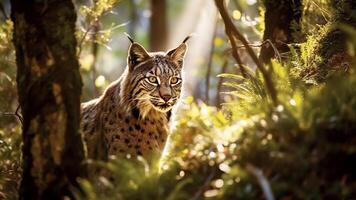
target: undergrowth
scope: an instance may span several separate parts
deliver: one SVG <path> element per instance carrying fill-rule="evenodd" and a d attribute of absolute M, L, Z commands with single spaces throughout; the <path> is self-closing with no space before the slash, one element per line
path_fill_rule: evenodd
<path fill-rule="evenodd" d="M 234 92 L 227 93 L 235 99 L 225 104 L 222 110 L 210 107 L 189 97 L 176 115 L 174 129 L 169 141 L 168 150 L 161 161 L 159 172 L 157 166 L 149 167 L 142 159 L 135 162 L 114 159 L 107 164 L 116 178 L 113 182 L 100 177 L 101 187 L 92 187 L 89 181 L 82 180 L 83 188 L 87 191 L 91 199 L 264 199 L 266 194 L 262 188 L 269 188 L 277 199 L 291 198 L 296 199 L 352 199 L 356 194 L 356 177 L 354 171 L 356 167 L 356 149 L 354 145 L 356 141 L 356 100 L 355 93 L 356 75 L 353 68 L 348 74 L 336 75 L 325 84 L 310 88 L 300 81 L 294 80 L 288 73 L 288 68 L 274 61 L 273 66 L 275 72 L 273 78 L 279 93 L 279 105 L 275 108 L 263 93 L 263 82 L 258 75 L 241 83 L 242 77 L 234 75 L 222 75 L 230 79 L 226 83 Z"/>

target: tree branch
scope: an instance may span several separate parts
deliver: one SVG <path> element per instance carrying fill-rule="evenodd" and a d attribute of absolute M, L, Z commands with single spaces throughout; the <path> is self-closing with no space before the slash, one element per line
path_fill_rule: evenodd
<path fill-rule="evenodd" d="M 257 56 L 249 45 L 248 41 L 244 38 L 244 37 L 236 28 L 230 18 L 229 14 L 228 14 L 224 4 L 224 0 L 215 0 L 215 3 L 217 7 L 224 22 L 225 26 L 226 32 L 230 32 L 231 31 L 236 39 L 240 40 L 245 47 L 248 53 L 252 59 L 255 63 L 257 67 L 261 72 L 266 84 L 266 88 L 271 98 L 274 105 L 277 106 L 278 104 L 277 96 L 277 92 L 274 86 L 271 78 L 261 62 L 260 61 Z"/>
<path fill-rule="evenodd" d="M 79 49 L 77 53 L 78 58 L 79 57 L 81 53 L 82 49 L 82 45 L 83 45 L 85 39 L 92 27 L 91 24 L 86 31 L 85 30 L 84 34 L 78 43 L 78 47 Z"/>
<path fill-rule="evenodd" d="M 267 179 L 263 174 L 262 170 L 258 168 L 251 164 L 247 164 L 246 169 L 257 178 L 258 182 L 259 183 L 266 198 L 266 200 L 273 200 L 275 199 L 273 194 L 269 183 Z"/>
<path fill-rule="evenodd" d="M 239 55 L 236 43 L 236 41 L 233 36 L 231 31 L 228 31 L 228 29 L 226 29 L 226 34 L 227 34 L 232 47 L 232 54 L 238 65 L 241 73 L 244 78 L 246 78 L 246 72 L 244 68 L 243 69 L 243 64 Z"/>
<path fill-rule="evenodd" d="M 261 47 L 267 44 L 268 43 L 272 47 L 277 58 L 280 63 L 281 61 L 281 55 L 276 47 L 270 39 L 266 39 L 268 40 L 264 40 L 262 43 L 258 44 L 247 44 L 251 47 L 255 47 L 256 48 Z M 245 48 L 245 46 L 243 45 L 238 45 L 240 46 L 236 46 L 236 48 Z"/>
<path fill-rule="evenodd" d="M 93 83 L 95 97 L 97 97 L 99 95 L 99 91 L 95 84 L 95 81 L 97 77 L 96 65 L 97 61 L 98 53 L 99 49 L 97 41 L 99 36 L 98 31 L 99 31 L 99 27 L 100 25 L 98 20 L 96 20 L 93 25 L 94 33 L 92 37 L 92 52 L 91 52 L 93 56 L 93 60 L 91 68 Z"/>
<path fill-rule="evenodd" d="M 195 200 L 199 198 L 204 191 L 209 185 L 211 181 L 215 175 L 215 173 L 213 170 L 209 175 L 205 181 L 203 185 L 195 194 L 190 200 Z"/>
<path fill-rule="evenodd" d="M 15 112 L 0 112 L 0 115 L 7 116 L 12 116 L 16 117 L 20 122 L 22 126 L 23 124 L 23 118 L 21 114 L 19 113 L 20 109 L 20 105 L 17 106 L 19 107 L 17 107 Z"/>

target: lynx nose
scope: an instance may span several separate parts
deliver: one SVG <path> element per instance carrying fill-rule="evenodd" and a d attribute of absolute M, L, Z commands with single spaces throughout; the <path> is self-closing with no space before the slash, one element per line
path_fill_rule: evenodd
<path fill-rule="evenodd" d="M 172 96 L 171 93 L 170 89 L 166 88 L 162 88 L 164 87 L 160 88 L 159 93 L 161 98 L 166 102 L 168 102 Z"/>
<path fill-rule="evenodd" d="M 161 95 L 161 98 L 166 102 L 168 102 L 170 100 L 171 96 L 170 94 L 163 94 L 165 95 Z"/>

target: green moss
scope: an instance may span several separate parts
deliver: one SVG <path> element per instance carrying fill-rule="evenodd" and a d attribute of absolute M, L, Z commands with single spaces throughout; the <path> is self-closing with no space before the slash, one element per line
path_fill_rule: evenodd
<path fill-rule="evenodd" d="M 335 71 L 347 70 L 350 65 L 350 56 L 348 55 L 346 43 L 347 41 L 347 34 L 340 29 L 340 24 L 347 24 L 351 26 L 356 25 L 356 5 L 355 1 L 349 0 L 333 0 L 330 4 L 329 8 L 333 8 L 330 21 L 325 25 L 321 26 L 319 30 L 310 35 L 306 43 L 302 44 L 301 55 L 304 62 L 301 65 L 298 75 L 308 83 L 318 83 L 322 82 L 329 77 L 333 75 Z"/>
<path fill-rule="evenodd" d="M 318 38 L 314 41 L 314 45 L 312 46 L 313 50 L 309 56 L 306 63 L 305 62 L 306 67 L 301 71 L 301 77 L 308 82 L 314 82 L 318 83 L 324 81 L 327 77 L 331 75 L 331 70 L 334 69 L 342 68 L 342 64 L 348 60 L 346 49 L 346 35 L 340 29 L 330 28 L 323 36 Z M 333 62 L 334 56 L 342 58 L 337 62 Z"/>

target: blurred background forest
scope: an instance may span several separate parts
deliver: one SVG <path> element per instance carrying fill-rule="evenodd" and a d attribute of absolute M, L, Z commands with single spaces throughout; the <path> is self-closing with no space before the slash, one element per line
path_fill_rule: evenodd
<path fill-rule="evenodd" d="M 79 191 L 73 191 L 78 199 L 270 199 L 356 199 L 356 76 L 355 72 L 356 36 L 356 2 L 352 0 L 233 0 L 225 1 L 227 17 L 219 14 L 224 12 L 218 0 L 119 0 L 74 0 L 77 13 L 76 36 L 78 43 L 77 52 L 83 82 L 82 101 L 98 97 L 108 85 L 119 77 L 125 68 L 129 39 L 124 35 L 125 31 L 150 51 L 165 51 L 178 45 L 187 35 L 192 34 L 184 66 L 184 92 L 172 121 L 172 133 L 159 170 L 148 167 L 144 160 L 134 163 L 114 159 L 106 163 L 101 163 L 115 174 L 115 180 L 99 179 L 101 188 L 83 178 L 79 181 L 87 196 L 83 197 Z M 15 51 L 12 42 L 13 24 L 10 19 L 10 1 L 0 0 L 0 199 L 17 199 L 22 170 L 21 153 L 21 118 L 17 99 Z"/>

